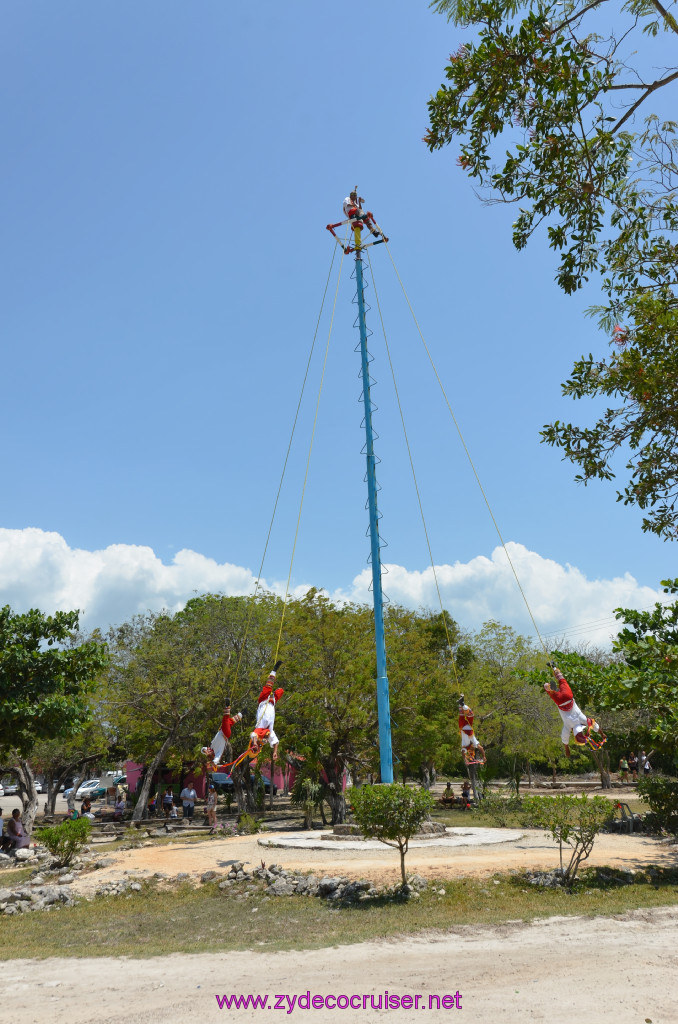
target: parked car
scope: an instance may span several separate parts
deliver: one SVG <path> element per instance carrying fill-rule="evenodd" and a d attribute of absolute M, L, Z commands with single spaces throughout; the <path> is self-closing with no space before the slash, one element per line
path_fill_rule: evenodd
<path fill-rule="evenodd" d="M 18 792 L 18 785 L 15 783 L 9 783 L 4 786 L 4 795 L 16 795 Z"/>
<path fill-rule="evenodd" d="M 36 792 L 36 793 L 41 794 L 43 793 L 43 788 L 42 783 L 41 783 L 37 780 L 34 781 L 34 785 Z"/>
<path fill-rule="evenodd" d="M 88 780 L 79 786 L 75 794 L 75 799 L 81 799 L 85 795 L 93 796 L 91 790 L 99 788 L 99 778 Z M 73 786 L 64 791 L 64 796 L 67 800 L 73 792 Z"/>
<path fill-rule="evenodd" d="M 0 796 L 4 796 L 5 794 L 5 792 L 3 787 L 0 783 Z"/>
<path fill-rule="evenodd" d="M 213 783 L 218 793 L 225 794 L 230 793 L 234 793 L 234 785 L 233 780 L 230 774 L 226 773 L 215 772 L 210 775 L 209 781 Z"/>

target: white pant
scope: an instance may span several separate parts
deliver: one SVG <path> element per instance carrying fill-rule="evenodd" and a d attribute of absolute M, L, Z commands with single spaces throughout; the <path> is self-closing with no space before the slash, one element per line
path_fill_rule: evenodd
<path fill-rule="evenodd" d="M 588 723 L 588 719 L 579 708 L 574 701 L 572 708 L 568 711 L 564 711 L 559 708 L 559 713 L 563 722 L 563 727 L 561 733 L 561 740 L 563 744 L 568 744 L 571 731 L 576 737 L 587 728 Z M 592 729 L 595 733 L 599 731 L 598 724 L 592 720 Z"/>
<path fill-rule="evenodd" d="M 474 733 L 469 734 L 463 731 L 461 733 L 461 742 L 462 750 L 466 749 L 470 746 L 476 748 L 480 745 Z"/>

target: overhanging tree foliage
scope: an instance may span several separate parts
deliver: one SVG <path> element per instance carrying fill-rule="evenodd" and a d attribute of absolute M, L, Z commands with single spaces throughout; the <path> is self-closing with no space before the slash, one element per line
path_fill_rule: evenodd
<path fill-rule="evenodd" d="M 613 402 L 589 429 L 558 421 L 545 427 L 542 436 L 580 469 L 578 480 L 612 479 L 618 454 L 626 455 L 629 481 L 618 493 L 619 500 L 644 510 L 643 528 L 667 539 L 676 537 L 678 522 L 677 386 L 678 364 L 675 342 L 678 313 L 676 297 L 678 206 L 677 125 L 651 112 L 657 93 L 678 82 L 678 67 L 668 66 L 660 47 L 663 36 L 677 36 L 678 24 L 672 10 L 657 0 L 633 0 L 613 6 L 609 0 L 519 3 L 514 0 L 434 0 L 431 6 L 458 23 L 475 29 L 473 37 L 457 49 L 445 70 L 446 81 L 429 103 L 430 126 L 424 140 L 432 151 L 458 142 L 458 164 L 484 188 L 487 201 L 518 204 L 512 239 L 521 250 L 543 224 L 550 247 L 560 254 L 557 282 L 567 293 L 575 292 L 592 273 L 601 273 L 607 304 L 594 310 L 613 345 L 609 358 L 581 357 L 563 393 L 574 398 L 603 396 Z"/>
<path fill-rule="evenodd" d="M 37 808 L 37 796 L 28 759 L 38 742 L 72 736 L 84 727 L 90 716 L 89 694 L 97 674 L 106 662 L 106 647 L 96 639 L 82 641 L 78 633 L 79 615 L 77 611 L 55 613 L 52 617 L 34 609 L 19 615 L 6 606 L 0 609 L 0 757 L 4 762 L 0 770 L 12 773 L 17 780 L 23 808 L 22 822 L 30 833 Z"/>

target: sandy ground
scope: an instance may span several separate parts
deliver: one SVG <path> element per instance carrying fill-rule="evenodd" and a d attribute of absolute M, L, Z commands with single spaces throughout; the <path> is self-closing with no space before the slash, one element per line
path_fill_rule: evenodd
<path fill-rule="evenodd" d="M 182 871 L 195 876 L 210 869 L 226 873 L 233 862 L 240 861 L 251 868 L 264 861 L 268 864 L 277 863 L 291 869 L 383 881 L 396 881 L 400 878 L 398 852 L 386 847 L 364 853 L 345 849 L 338 842 L 331 851 L 262 846 L 255 835 L 197 843 L 179 842 L 164 846 L 150 846 L 109 855 L 115 860 L 111 866 L 81 877 L 73 887 L 82 894 L 125 872 L 141 877 L 159 872 L 172 877 Z M 539 830 L 521 830 L 521 839 L 489 846 L 429 846 L 412 849 L 407 856 L 407 870 L 427 877 L 454 878 L 463 875 L 481 877 L 500 871 L 534 869 L 552 869 L 558 866 L 558 848 Z M 600 835 L 597 839 L 588 864 L 636 868 L 649 863 L 668 866 L 678 864 L 678 846 L 669 846 L 643 836 Z M 266 833 L 266 841 L 275 840 L 275 833 Z M 281 840 L 290 837 L 281 833 Z"/>
<path fill-rule="evenodd" d="M 402 1022 L 448 1019 L 460 1010 L 429 1007 L 429 996 L 459 995 L 460 1009 L 486 1023 L 536 1021 L 560 1024 L 583 1017 L 607 1024 L 674 1024 L 678 1019 L 678 908 L 662 908 L 610 918 L 556 918 L 531 924 L 511 923 L 496 928 L 460 928 L 417 938 L 278 954 L 239 952 L 170 956 L 145 960 L 103 958 L 5 961 L 0 972 L 0 1024 L 182 1024 L 300 1018 L 318 1024 L 339 1020 L 375 1022 L 391 1017 Z M 348 850 L 301 850 L 261 847 L 253 836 L 191 844 L 187 842 L 120 852 L 114 864 L 77 881 L 80 892 L 127 872 L 131 874 L 225 871 L 237 859 L 253 866 L 263 860 L 313 872 L 395 880 L 398 876 L 398 853 L 385 848 L 365 854 Z M 408 854 L 408 870 L 435 877 L 481 876 L 512 869 L 555 867 L 558 850 L 540 833 L 526 830 L 518 840 L 486 847 L 421 847 Z M 590 863 L 638 867 L 647 863 L 676 864 L 678 849 L 640 836 L 600 836 Z M 288 1000 L 275 1010 L 276 997 L 307 995 L 354 997 L 353 1009 L 291 1007 Z M 219 1008 L 215 996 L 269 996 L 268 1008 Z M 392 996 L 421 996 L 417 1009 L 372 1009 L 387 988 Z"/>
<path fill-rule="evenodd" d="M 27 1024 L 172 1024 L 299 1019 L 321 1024 L 342 1020 L 372 1023 L 389 1019 L 408 1022 L 423 1018 L 434 1021 L 457 1017 L 458 1009 L 429 1009 L 429 996 L 458 995 L 463 1019 L 514 1024 L 529 1020 L 560 1024 L 582 1019 L 612 1024 L 676 1024 L 678 1003 L 678 909 L 663 908 L 596 920 L 554 918 L 529 925 L 512 925 L 474 930 L 468 928 L 412 939 L 274 955 L 245 952 L 171 956 L 152 960 L 83 959 L 76 962 L 54 959 L 45 962 L 11 961 L 3 965 L 0 1021 Z M 354 997 L 354 1009 L 300 1008 L 285 1001 L 276 1011 L 276 997 L 306 995 Z M 268 996 L 268 1009 L 219 1009 L 215 995 Z M 418 1009 L 377 1010 L 370 1007 L 387 989 L 391 995 L 421 996 Z"/>

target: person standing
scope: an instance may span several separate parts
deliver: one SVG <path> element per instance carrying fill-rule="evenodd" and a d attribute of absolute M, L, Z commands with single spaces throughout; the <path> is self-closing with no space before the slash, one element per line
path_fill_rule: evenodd
<path fill-rule="evenodd" d="M 192 820 L 194 812 L 195 803 L 197 799 L 197 793 L 193 786 L 187 784 L 182 790 L 180 794 L 180 799 L 182 800 L 183 810 L 183 819 Z"/>
<path fill-rule="evenodd" d="M 174 805 L 174 797 L 171 785 L 168 784 L 162 798 L 162 806 L 164 815 L 167 820 L 170 816 Z"/>
<path fill-rule="evenodd" d="M 629 771 L 629 765 L 627 759 L 622 755 L 619 761 L 619 769 L 620 781 L 624 783 L 628 783 L 629 779 L 628 773 Z"/>
<path fill-rule="evenodd" d="M 631 751 L 628 758 L 628 763 L 629 769 L 631 773 L 631 778 L 633 782 L 637 782 L 638 774 L 637 776 L 638 760 L 634 751 Z"/>

